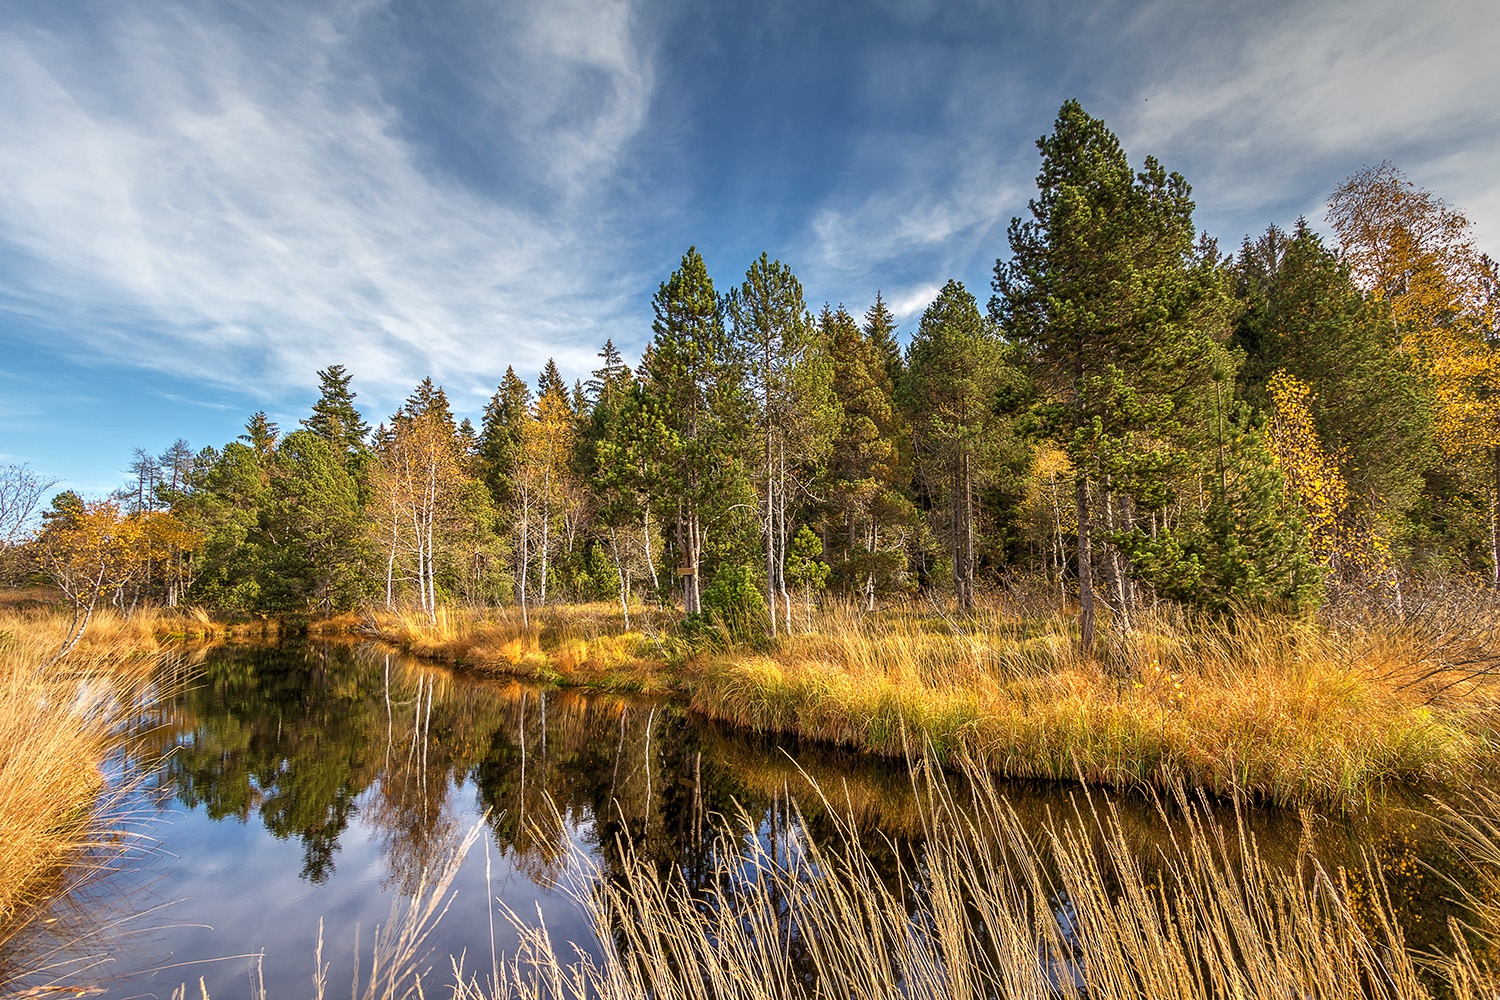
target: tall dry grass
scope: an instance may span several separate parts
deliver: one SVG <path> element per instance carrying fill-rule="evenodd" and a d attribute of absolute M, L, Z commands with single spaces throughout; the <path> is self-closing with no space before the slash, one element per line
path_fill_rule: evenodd
<path fill-rule="evenodd" d="M 1500 630 L 1470 628 L 1471 612 L 1454 617 L 1455 597 L 1438 595 L 1432 607 L 1448 610 L 1393 619 L 1374 612 L 1319 621 L 1243 615 L 1233 621 L 1160 613 L 1126 631 L 1107 628 L 1097 655 L 1081 657 L 1070 618 L 1018 604 L 995 604 L 962 617 L 916 602 L 869 615 L 849 606 L 828 606 L 802 620 L 802 631 L 773 642 L 692 651 L 672 635 L 673 616 L 641 610 L 632 616 L 640 631 L 626 633 L 618 607 L 608 604 L 544 609 L 525 624 L 517 609 L 439 609 L 435 621 L 422 612 L 372 613 L 369 631 L 417 655 L 546 681 L 627 690 L 688 690 L 694 710 L 744 728 L 827 740 L 890 756 L 930 747 L 943 757 L 963 753 L 1010 777 L 1091 781 L 1117 787 L 1168 787 L 1178 780 L 1218 793 L 1243 792 L 1272 803 L 1350 808 L 1383 784 L 1458 785 L 1497 760 L 1495 675 L 1500 674 Z"/>
<path fill-rule="evenodd" d="M 41 951 L 16 952 L 12 942 L 49 918 L 50 907 L 114 865 L 133 842 L 121 823 L 126 789 L 106 782 L 103 767 L 123 747 L 128 719 L 149 689 L 152 659 L 139 654 L 157 648 L 152 615 L 127 618 L 108 611 L 96 614 L 82 640 L 63 661 L 46 668 L 65 639 L 66 616 L 48 606 L 9 606 L 0 611 L 0 945 L 7 957 L 0 969 L 0 994 L 17 981 L 45 985 L 79 971 L 70 961 L 48 967 L 57 950 L 44 944 Z"/>
<path fill-rule="evenodd" d="M 24 927 L 47 901 L 66 891 L 88 872 L 76 868 L 97 863 L 97 852 L 113 835 L 100 826 L 98 805 L 106 784 L 100 767 L 119 743 L 122 690 L 97 643 L 83 657 L 43 674 L 37 668 L 55 649 L 49 638 L 5 636 L 0 639 L 0 945 Z"/>
<path fill-rule="evenodd" d="M 1407 629 L 1339 631 L 1315 622 L 1248 616 L 1233 621 L 1157 617 L 1110 638 L 1100 656 L 1080 657 L 1067 619 L 1018 618 L 995 608 L 962 618 L 915 610 L 872 616 L 836 607 L 803 634 L 788 638 L 768 652 L 730 652 L 703 659 L 693 689 L 693 707 L 708 715 L 753 730 L 794 732 L 896 756 L 929 746 L 941 756 L 967 755 L 999 773 L 1015 777 L 1087 780 L 1108 785 L 1169 787 L 1178 780 L 1219 794 L 1241 791 L 1274 803 L 1350 807 L 1384 782 L 1458 785 L 1495 760 L 1494 692 L 1484 678 L 1469 678 L 1460 698 L 1437 663 L 1426 686 L 1410 684 L 1412 665 L 1428 654 L 1420 636 Z"/>
<path fill-rule="evenodd" d="M 704 896 L 679 879 L 663 883 L 650 861 L 630 856 L 616 879 L 584 878 L 572 890 L 595 924 L 598 954 L 578 953 L 530 919 L 507 913 L 522 938 L 519 950 L 486 976 L 465 973 L 456 962 L 459 1000 L 597 998 L 601 1000 L 798 1000 L 828 996 L 867 998 L 1130 998 L 1355 998 L 1393 1000 L 1493 998 L 1500 984 L 1455 926 L 1450 956 L 1420 959 L 1408 950 L 1375 867 L 1362 873 L 1375 897 L 1360 896 L 1343 872 L 1327 870 L 1312 856 L 1292 870 L 1266 865 L 1238 813 L 1222 824 L 1212 808 L 1177 795 L 1180 833 L 1146 863 L 1132 851 L 1110 811 L 1083 804 L 1069 820 L 1027 826 L 984 780 L 974 802 L 955 803 L 929 771 L 922 776 L 927 841 L 920 860 L 885 868 L 862 850 L 852 822 L 833 847 L 819 847 L 799 822 L 777 842 L 725 825 Z M 1496 854 L 1475 861 L 1494 870 Z M 1488 851 L 1500 851 L 1489 828 Z"/>
<path fill-rule="evenodd" d="M 371 609 L 365 615 L 365 632 L 415 655 L 477 669 L 549 682 L 582 685 L 625 691 L 660 691 L 674 681 L 665 670 L 673 649 L 667 635 L 677 616 L 644 607 L 631 608 L 632 630 L 626 630 L 618 603 L 601 603 L 532 609 L 524 619 L 518 607 L 464 609 L 440 605 L 433 617 L 417 608 Z"/>

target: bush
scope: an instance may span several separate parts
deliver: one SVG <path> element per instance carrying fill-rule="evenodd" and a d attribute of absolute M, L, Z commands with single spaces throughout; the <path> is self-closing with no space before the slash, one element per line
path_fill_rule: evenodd
<path fill-rule="evenodd" d="M 702 613 L 685 618 L 682 625 L 683 636 L 694 646 L 727 646 L 766 638 L 769 628 L 769 618 L 759 579 L 753 568 L 746 566 L 728 566 L 720 569 L 702 595 Z"/>

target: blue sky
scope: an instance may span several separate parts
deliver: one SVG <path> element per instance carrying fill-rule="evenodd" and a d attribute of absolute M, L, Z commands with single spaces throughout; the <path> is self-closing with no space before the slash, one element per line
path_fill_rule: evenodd
<path fill-rule="evenodd" d="M 1194 185 L 1198 225 L 1233 250 L 1244 236 L 1306 216 L 1320 227 L 1327 194 L 1358 167 L 1387 159 L 1471 216 L 1484 249 L 1500 248 L 1500 11 L 1491 0 L 1052 2 L 889 0 L 736 3 L 667 0 L 182 2 L 147 0 L 0 0 L 0 464 L 23 461 L 64 486 L 100 493 L 120 484 L 134 446 L 159 453 L 180 436 L 198 447 L 230 441 L 256 409 L 292 430 L 316 397 L 317 369 L 343 363 L 372 423 L 391 413 L 424 375 L 445 386 L 459 415 L 477 419 L 508 364 L 530 382 L 550 356 L 570 380 L 586 376 L 607 336 L 634 362 L 650 335 L 650 295 L 695 243 L 724 289 L 764 250 L 796 271 L 814 308 L 826 301 L 863 313 L 879 288 L 908 331 L 942 282 L 955 276 L 984 302 L 1010 217 L 1024 213 L 1039 163 L 1034 145 L 1070 96 L 1113 127 L 1136 164 L 1152 153 Z"/>

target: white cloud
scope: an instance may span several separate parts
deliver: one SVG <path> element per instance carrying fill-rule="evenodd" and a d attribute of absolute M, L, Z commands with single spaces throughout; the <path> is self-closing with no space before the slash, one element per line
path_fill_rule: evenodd
<path fill-rule="evenodd" d="M 935 283 L 928 283 L 896 291 L 889 299 L 888 306 L 897 323 L 905 323 L 918 317 L 934 301 L 941 290 L 941 286 Z"/>
<path fill-rule="evenodd" d="M 1174 2 L 1152 5 L 1126 40 L 1151 52 L 1151 41 L 1172 20 L 1188 20 L 1188 37 L 1175 39 L 1176 51 L 1157 51 L 1156 69 L 1126 92 L 1109 117 L 1129 149 L 1189 163 L 1200 204 L 1221 218 L 1284 204 L 1320 223 L 1325 195 L 1358 167 L 1391 158 L 1419 182 L 1472 211 L 1484 232 L 1500 238 L 1500 218 L 1491 207 L 1500 197 L 1493 167 L 1500 154 L 1500 110 L 1492 98 L 1500 84 L 1500 19 L 1492 3 L 1475 0 L 1435 0 L 1418 9 L 1406 0 L 1371 0 L 1358 4 L 1338 2 L 1255 5 L 1233 21 L 1212 18 Z M 1444 176 L 1443 165 L 1457 154 L 1488 162 L 1488 169 L 1469 169 Z M 1268 217 L 1264 221 L 1286 224 L 1290 219 Z"/>
<path fill-rule="evenodd" d="M 266 39 L 235 26 L 127 9 L 106 29 L 112 51 L 103 60 L 80 40 L 23 29 L 0 34 L 0 238 L 31 263 L 0 278 L 19 312 L 75 309 L 96 325 L 76 331 L 78 345 L 111 359 L 232 385 L 307 386 L 316 368 L 342 362 L 355 374 L 360 395 L 385 410 L 429 372 L 458 400 L 486 395 L 508 363 L 528 378 L 551 355 L 568 370 L 587 370 L 608 323 L 636 290 L 627 277 L 615 277 L 619 248 L 604 227 L 599 201 L 622 149 L 643 125 L 651 93 L 650 59 L 632 38 L 629 4 L 540 5 L 521 24 L 536 63 L 516 68 L 503 95 L 537 144 L 519 154 L 535 159 L 555 195 L 543 205 L 493 200 L 462 181 L 436 171 L 411 126 L 370 77 L 338 68 L 359 64 L 348 18 L 303 13 Z M 572 98 L 600 87 L 606 96 L 599 107 L 571 110 Z"/>

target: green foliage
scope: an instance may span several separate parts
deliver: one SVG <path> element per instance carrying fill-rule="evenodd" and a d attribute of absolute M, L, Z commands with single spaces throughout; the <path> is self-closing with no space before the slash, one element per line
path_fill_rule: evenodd
<path fill-rule="evenodd" d="M 786 572 L 788 583 L 795 587 L 802 588 L 810 594 L 814 590 L 820 591 L 825 587 L 832 568 L 821 559 L 824 552 L 822 541 L 809 526 L 803 525 L 797 533 L 787 558 Z"/>
<path fill-rule="evenodd" d="M 532 399 L 529 387 L 517 376 L 512 367 L 508 367 L 502 381 L 486 407 L 477 445 L 479 474 L 498 506 L 506 507 L 513 503 L 515 496 L 515 475 L 521 459 L 524 423 L 531 415 Z"/>
<path fill-rule="evenodd" d="M 311 417 L 301 421 L 302 426 L 327 441 L 336 453 L 343 453 L 351 462 L 369 452 L 366 442 L 370 428 L 354 405 L 355 394 L 349 387 L 352 376 L 340 365 L 333 365 L 318 372 L 321 391 L 320 399 L 313 404 Z"/>
<path fill-rule="evenodd" d="M 1361 509 L 1392 520 L 1416 504 L 1422 492 L 1422 472 L 1434 463 L 1431 411 L 1410 357 L 1399 350 L 1398 332 L 1385 304 L 1360 294 L 1347 267 L 1301 219 L 1290 236 L 1273 226 L 1254 244 L 1247 240 L 1235 265 L 1236 291 L 1247 304 L 1234 329 L 1235 343 L 1247 352 L 1238 383 L 1243 397 L 1265 412 L 1271 411 L 1268 383 L 1276 371 L 1285 371 L 1312 390 L 1312 418 L 1320 440 L 1340 461 L 1340 472 Z"/>
<path fill-rule="evenodd" d="M 364 580 L 359 571 L 365 523 L 357 485 L 346 469 L 343 458 L 325 439 L 311 431 L 296 431 L 282 441 L 270 469 L 267 504 L 263 507 L 257 533 L 257 547 L 260 551 L 259 588 L 254 610 L 279 615 L 327 614 L 352 608 L 364 594 Z"/>
<path fill-rule="evenodd" d="M 1112 537 L 1130 559 L 1139 578 L 1151 585 L 1160 596 L 1217 613 L 1235 613 L 1247 610 L 1299 613 L 1313 608 L 1321 597 L 1322 575 L 1312 555 L 1297 503 L 1288 493 L 1267 443 L 1264 422 L 1242 402 L 1228 411 L 1219 432 L 1214 472 L 1207 477 L 1208 493 L 1202 514 L 1177 530 L 1149 534 L 1140 527 Z"/>
<path fill-rule="evenodd" d="M 862 330 L 843 308 L 834 311 L 825 306 L 819 323 L 832 368 L 831 388 L 838 405 L 840 421 L 829 452 L 820 493 L 827 498 L 821 509 L 830 529 L 831 552 L 827 553 L 840 586 L 873 602 L 875 595 L 903 589 L 906 562 L 903 545 L 918 514 L 903 493 L 910 476 L 910 456 L 902 451 L 907 432 L 895 400 L 896 388 L 890 374 L 899 364 L 892 365 L 868 323 Z M 889 315 L 879 298 L 874 308 L 878 323 L 889 323 Z"/>
<path fill-rule="evenodd" d="M 684 634 L 692 641 L 709 644 L 753 642 L 766 636 L 769 626 L 768 612 L 760 580 L 752 566 L 731 564 L 719 567 L 709 587 L 704 590 L 702 597 L 703 610 L 700 615 L 692 616 L 684 623 Z"/>
<path fill-rule="evenodd" d="M 1004 465 L 1024 460 L 1005 401 L 1026 398 L 1025 378 L 1016 365 L 1014 353 L 980 312 L 972 295 L 959 283 L 950 279 L 924 314 L 908 351 L 900 395 L 912 433 L 916 470 L 931 509 L 940 516 L 938 527 L 946 539 L 959 601 L 964 608 L 973 607 L 978 520 L 976 493 Z"/>
<path fill-rule="evenodd" d="M 188 497 L 178 515 L 204 538 L 192 560 L 193 578 L 186 597 L 191 603 L 230 611 L 246 612 L 257 605 L 259 596 L 258 551 L 255 542 L 259 527 L 261 506 L 269 502 L 265 470 L 252 446 L 237 440 L 226 445 L 222 452 L 210 447 L 201 451 L 187 480 Z"/>
<path fill-rule="evenodd" d="M 747 497 L 753 506 L 739 446 L 747 427 L 748 406 L 743 392 L 744 375 L 725 332 L 722 304 L 701 256 L 690 246 L 679 269 L 661 284 L 653 301 L 655 335 L 643 363 L 650 402 L 638 411 L 647 421 L 636 440 L 650 447 L 651 486 L 661 522 L 667 524 L 667 552 L 676 564 L 693 571 L 682 575 L 684 610 L 691 614 L 701 610 L 700 578 L 714 571 L 716 560 L 753 544 L 754 517 L 742 513 Z"/>

